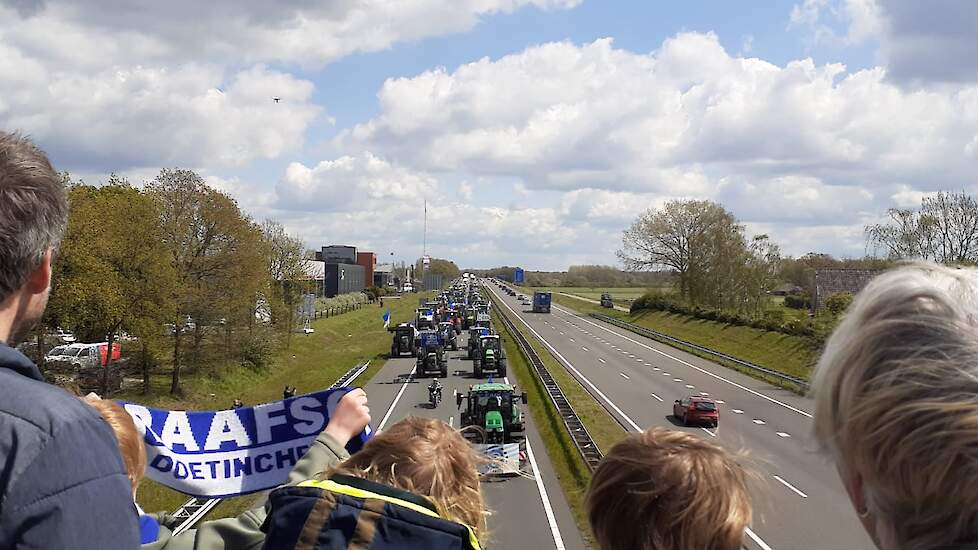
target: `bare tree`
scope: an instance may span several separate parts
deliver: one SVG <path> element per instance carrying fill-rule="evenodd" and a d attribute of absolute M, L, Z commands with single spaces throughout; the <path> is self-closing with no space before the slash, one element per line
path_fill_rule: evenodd
<path fill-rule="evenodd" d="M 679 290 L 683 298 L 692 298 L 690 291 L 698 267 L 704 263 L 704 257 L 709 255 L 707 249 L 719 226 L 736 226 L 736 220 L 719 204 L 708 201 L 686 200 L 675 200 L 666 203 L 661 209 L 650 209 L 641 215 L 623 234 L 623 248 L 617 252 L 617 256 L 628 270 L 648 270 L 671 268 L 677 273 Z"/>
<path fill-rule="evenodd" d="M 942 191 L 933 196 L 922 198 L 920 210 L 902 209 L 889 209 L 889 222 L 866 226 L 865 231 L 868 244 L 875 248 L 884 250 L 888 257 L 895 259 L 920 259 L 931 260 L 941 263 L 973 264 L 978 263 L 978 202 L 972 197 L 963 192 L 951 193 Z"/>

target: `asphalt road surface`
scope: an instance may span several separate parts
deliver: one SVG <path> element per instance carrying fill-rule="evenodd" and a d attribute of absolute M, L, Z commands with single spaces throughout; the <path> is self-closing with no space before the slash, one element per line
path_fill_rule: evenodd
<path fill-rule="evenodd" d="M 504 310 L 521 328 L 528 327 L 575 377 L 631 432 L 657 425 L 686 431 L 718 441 L 730 449 L 747 449 L 765 482 L 755 493 L 754 522 L 746 541 L 749 549 L 780 550 L 838 549 L 855 550 L 875 548 L 858 521 L 833 467 L 815 452 L 811 438 L 812 408 L 811 400 L 617 327 L 578 314 L 554 303 L 551 314 L 533 314 L 530 306 L 500 291 L 494 284 L 485 285 L 504 305 Z M 718 429 L 682 426 L 671 417 L 673 401 L 689 395 L 705 395 L 718 400 L 720 420 Z"/>
<path fill-rule="evenodd" d="M 483 482 L 483 492 L 491 514 L 488 521 L 489 537 L 485 549 L 583 550 L 585 545 L 572 516 L 534 423 L 526 407 L 521 405 L 524 411 L 531 470 L 534 478 L 512 477 Z M 449 351 L 448 379 L 440 379 L 443 386 L 443 400 L 438 408 L 429 407 L 427 386 L 432 379 L 414 377 L 415 358 L 391 358 L 364 388 L 369 398 L 373 424 L 379 431 L 410 415 L 438 418 L 458 428 L 460 415 L 453 394 L 455 390 L 465 393 L 470 385 L 486 381 L 472 378 L 472 362 L 465 358 L 466 332 L 459 336 L 460 351 Z"/>

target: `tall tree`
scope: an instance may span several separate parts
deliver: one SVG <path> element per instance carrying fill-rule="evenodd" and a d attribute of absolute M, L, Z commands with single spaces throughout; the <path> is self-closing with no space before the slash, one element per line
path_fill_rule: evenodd
<path fill-rule="evenodd" d="M 255 272 L 248 272 L 248 276 L 262 273 L 264 266 L 261 261 L 249 262 L 242 260 L 260 244 L 259 230 L 240 211 L 235 201 L 227 195 L 209 187 L 199 175 L 190 170 L 164 169 L 146 188 L 160 205 L 159 225 L 178 279 L 178 289 L 174 319 L 173 362 L 171 393 L 181 393 L 180 375 L 183 364 L 182 335 L 190 328 L 193 334 L 191 353 L 195 364 L 199 361 L 203 327 L 216 321 L 228 310 L 221 305 L 238 287 L 242 280 L 251 280 L 241 274 L 251 264 L 257 266 Z M 255 300 L 254 295 L 249 296 L 244 299 Z M 188 318 L 194 322 L 188 325 Z"/>
<path fill-rule="evenodd" d="M 107 341 L 110 350 L 121 330 L 139 336 L 148 336 L 151 331 L 159 332 L 165 315 L 173 310 L 175 274 L 168 259 L 168 251 L 162 240 L 158 221 L 159 213 L 155 202 L 120 178 L 113 176 L 104 187 L 73 185 L 68 189 L 72 207 L 67 230 L 60 252 L 50 307 L 60 321 L 68 323 L 80 337 L 89 341 Z M 113 354 L 107 353 L 107 366 L 102 369 L 101 389 L 105 393 Z"/>
<path fill-rule="evenodd" d="M 284 319 L 284 328 L 287 334 L 286 347 L 290 345 L 292 331 L 295 326 L 295 316 L 301 295 L 311 289 L 306 283 L 307 275 L 303 241 L 298 238 L 288 234 L 283 225 L 273 220 L 266 220 L 261 227 L 266 262 L 271 282 L 269 296 L 273 314 L 273 322 Z"/>
<path fill-rule="evenodd" d="M 923 196 L 919 210 L 903 209 L 888 209 L 889 221 L 866 226 L 865 231 L 868 243 L 876 249 L 882 249 L 891 259 L 923 259 L 949 264 L 978 264 L 978 201 L 964 192 L 946 192 L 942 191 L 933 196 Z"/>

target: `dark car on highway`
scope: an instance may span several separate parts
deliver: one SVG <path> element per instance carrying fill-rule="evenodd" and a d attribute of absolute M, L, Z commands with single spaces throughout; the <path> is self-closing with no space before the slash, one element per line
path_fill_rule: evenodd
<path fill-rule="evenodd" d="M 675 401 L 673 407 L 673 416 L 687 426 L 694 424 L 709 424 L 710 426 L 717 427 L 719 420 L 719 411 L 716 402 L 712 399 L 699 396 L 690 396 L 683 399 Z"/>

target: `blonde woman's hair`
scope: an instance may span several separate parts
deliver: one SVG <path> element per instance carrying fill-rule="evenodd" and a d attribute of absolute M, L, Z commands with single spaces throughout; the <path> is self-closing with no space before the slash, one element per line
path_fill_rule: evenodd
<path fill-rule="evenodd" d="M 919 550 L 941 548 L 973 548 L 978 546 L 978 403 L 978 271 L 914 263 L 878 276 L 856 297 L 847 314 L 831 336 L 817 366 L 813 387 L 815 398 L 814 433 L 819 446 L 846 471 L 857 471 L 862 477 L 867 509 L 876 520 L 877 541 L 882 549 Z"/>
<path fill-rule="evenodd" d="M 80 399 L 93 408 L 111 428 L 116 438 L 119 450 L 128 474 L 134 494 L 144 476 L 147 460 L 143 438 L 130 415 L 122 407 L 112 400 L 103 400 L 89 395 Z"/>
<path fill-rule="evenodd" d="M 321 477 L 325 479 L 337 473 L 349 475 L 392 486 L 425 497 L 433 503 L 443 518 L 466 524 L 475 530 L 477 537 L 483 539 L 486 534 L 486 515 L 480 484 L 478 466 L 485 461 L 459 432 L 440 420 L 412 416 L 404 419 L 372 437 L 363 448 L 346 460 L 324 472 Z"/>
<path fill-rule="evenodd" d="M 751 521 L 752 512 L 747 483 L 752 476 L 741 460 L 742 456 L 734 454 L 702 438 L 683 432 L 652 427 L 644 432 L 630 435 L 613 446 L 594 472 L 587 495 L 586 506 L 592 530 L 602 550 L 737 550 L 741 548 L 745 529 Z"/>

